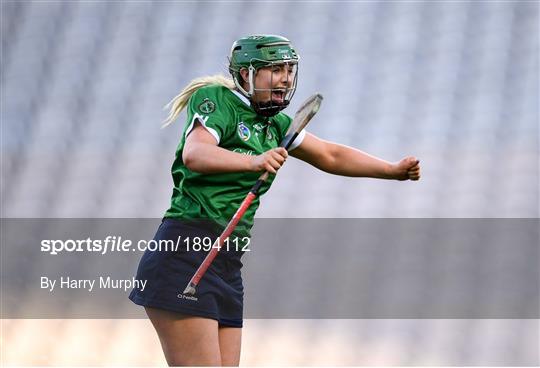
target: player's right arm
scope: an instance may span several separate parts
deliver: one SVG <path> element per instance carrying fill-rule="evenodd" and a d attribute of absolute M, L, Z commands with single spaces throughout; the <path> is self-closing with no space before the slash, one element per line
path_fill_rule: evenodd
<path fill-rule="evenodd" d="M 267 151 L 260 155 L 254 156 L 233 152 L 218 146 L 215 138 L 197 121 L 194 127 L 188 135 L 182 153 L 182 158 L 185 166 L 192 171 L 207 174 L 235 172 L 261 172 L 266 171 L 275 174 L 285 161 L 287 157 L 287 151 L 281 147 Z"/>

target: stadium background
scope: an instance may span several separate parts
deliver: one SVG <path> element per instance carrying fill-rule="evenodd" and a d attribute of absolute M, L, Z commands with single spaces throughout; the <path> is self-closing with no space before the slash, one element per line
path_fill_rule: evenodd
<path fill-rule="evenodd" d="M 227 56 L 232 40 L 250 33 L 277 33 L 290 37 L 301 56 L 299 87 L 289 114 L 310 94 L 319 90 L 325 97 L 324 105 L 309 130 L 321 137 L 354 146 L 392 161 L 412 153 L 422 159 L 423 179 L 417 184 L 333 177 L 290 159 L 261 205 L 258 217 L 470 218 L 539 218 L 538 70 L 538 2 L 481 2 L 147 2 L 3 1 L 2 5 L 2 217 L 94 217 L 161 217 L 168 204 L 171 191 L 170 167 L 183 121 L 165 130 L 158 129 L 165 114 L 160 108 L 190 80 L 198 76 L 226 72 Z M 245 329 L 242 364 L 335 365 L 538 365 L 538 320 L 247 320 Z M 155 333 L 146 320 L 65 320 L 2 320 L 2 360 L 5 365 L 145 365 L 164 363 Z"/>

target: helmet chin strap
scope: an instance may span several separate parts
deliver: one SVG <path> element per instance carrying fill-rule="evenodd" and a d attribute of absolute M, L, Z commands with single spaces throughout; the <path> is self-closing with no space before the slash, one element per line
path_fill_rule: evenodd
<path fill-rule="evenodd" d="M 249 93 L 249 97 L 252 97 L 254 93 L 254 75 L 255 69 L 251 64 L 248 69 L 249 71 L 249 82 L 250 86 Z"/>

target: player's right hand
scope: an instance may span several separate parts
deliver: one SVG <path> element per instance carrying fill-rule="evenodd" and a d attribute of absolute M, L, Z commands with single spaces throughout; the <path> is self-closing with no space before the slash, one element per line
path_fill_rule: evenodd
<path fill-rule="evenodd" d="M 251 165 L 251 170 L 256 172 L 267 171 L 272 174 L 276 174 L 278 169 L 283 165 L 288 156 L 288 153 L 286 149 L 282 147 L 278 147 L 265 152 L 262 155 L 252 156 Z"/>

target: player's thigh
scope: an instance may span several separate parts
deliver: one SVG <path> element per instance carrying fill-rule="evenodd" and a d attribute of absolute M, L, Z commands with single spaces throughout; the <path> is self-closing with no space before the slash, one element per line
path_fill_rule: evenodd
<path fill-rule="evenodd" d="M 221 366 L 221 359 L 218 330 L 218 322 L 212 319 L 199 317 L 189 316 L 154 308 L 145 307 L 146 312 L 158 334 L 167 362 L 171 366 Z"/>
<path fill-rule="evenodd" d="M 219 342 L 221 354 L 222 366 L 238 366 L 240 361 L 242 328 L 230 327 L 219 327 Z"/>

